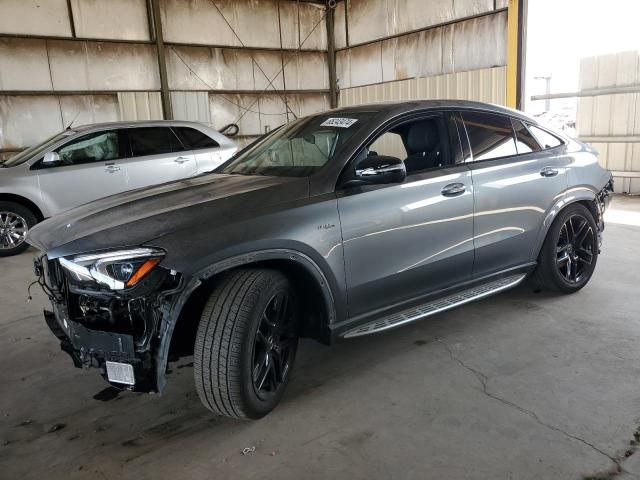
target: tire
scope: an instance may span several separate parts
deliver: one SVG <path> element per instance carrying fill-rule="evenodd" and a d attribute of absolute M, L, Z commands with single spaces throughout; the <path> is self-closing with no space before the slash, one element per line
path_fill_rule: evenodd
<path fill-rule="evenodd" d="M 208 409 L 217 414 L 238 419 L 258 419 L 269 413 L 278 404 L 288 382 L 295 358 L 298 341 L 296 326 L 298 308 L 291 283 L 281 272 L 267 269 L 243 269 L 231 273 L 214 289 L 203 310 L 196 337 L 194 353 L 194 377 L 197 391 L 202 402 Z"/>
<path fill-rule="evenodd" d="M 597 261 L 599 252 L 597 227 L 593 214 L 582 204 L 573 204 L 562 210 L 550 228 L 541 250 L 537 267 L 533 275 L 533 280 L 539 287 L 549 290 L 567 294 L 576 292 L 584 287 L 592 277 Z"/>
<path fill-rule="evenodd" d="M 23 205 L 14 202 L 0 201 L 0 257 L 12 256 L 20 253 L 26 250 L 29 246 L 24 237 L 28 231 L 37 223 L 37 219 L 32 211 Z M 16 239 L 15 235 L 21 235 L 20 239 Z M 11 242 L 16 242 L 14 247 Z"/>

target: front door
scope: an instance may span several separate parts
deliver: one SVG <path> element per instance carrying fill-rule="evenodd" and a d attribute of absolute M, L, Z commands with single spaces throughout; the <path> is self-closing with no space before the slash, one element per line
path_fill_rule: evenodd
<path fill-rule="evenodd" d="M 369 144 L 358 156 L 385 155 L 404 159 L 408 177 L 401 184 L 357 186 L 338 191 L 338 205 L 342 226 L 349 314 L 351 318 L 370 313 L 374 313 L 377 309 L 414 300 L 436 291 L 470 279 L 473 265 L 473 199 L 470 173 L 465 165 L 456 163 L 454 151 L 459 150 L 458 137 L 444 115 L 431 115 L 395 124 Z"/>
<path fill-rule="evenodd" d="M 123 164 L 122 136 L 117 129 L 89 133 L 73 139 L 56 150 L 60 158 L 60 162 L 50 165 L 45 165 L 40 161 L 32 167 L 38 170 L 38 178 L 43 201 L 52 216 L 70 208 L 104 197 L 125 191 L 127 187 L 126 173 Z"/>

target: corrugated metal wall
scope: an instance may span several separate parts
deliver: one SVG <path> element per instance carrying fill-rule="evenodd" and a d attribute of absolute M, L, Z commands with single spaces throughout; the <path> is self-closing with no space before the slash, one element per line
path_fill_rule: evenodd
<path fill-rule="evenodd" d="M 416 78 L 373 85 L 358 87 L 342 90 L 340 97 L 340 106 L 347 106 L 393 100 L 436 99 L 452 99 L 473 100 L 505 105 L 506 101 L 506 67 L 491 68 L 429 77 Z"/>
<path fill-rule="evenodd" d="M 162 118 L 161 89 L 156 47 L 152 31 L 147 0 L 50 0 L 44 1 L 0 0 L 0 158 L 33 144 L 62 129 L 77 116 L 75 124 L 109 121 Z M 289 119 L 328 107 L 327 40 L 323 6 L 288 0 L 160 0 L 160 13 L 166 47 L 165 54 L 172 107 L 175 118 L 212 122 L 219 127 L 238 120 L 242 143 Z"/>
<path fill-rule="evenodd" d="M 592 144 L 599 152 L 602 165 L 614 171 L 616 192 L 640 193 L 640 93 L 618 93 L 605 95 L 578 97 L 576 127 L 579 138 Z M 633 51 L 615 54 L 585 58 L 581 61 L 580 76 L 580 90 L 583 95 L 593 89 L 640 86 L 640 52 Z"/>
<path fill-rule="evenodd" d="M 444 98 L 478 100 L 501 104 L 506 104 L 506 78 L 507 0 L 466 0 L 426 2 L 421 0 L 398 0 L 391 2 L 380 0 L 348 0 L 344 5 L 340 3 L 336 16 L 336 42 L 340 48 L 337 53 L 337 76 L 340 89 L 339 104 L 343 106 L 389 100 Z"/>

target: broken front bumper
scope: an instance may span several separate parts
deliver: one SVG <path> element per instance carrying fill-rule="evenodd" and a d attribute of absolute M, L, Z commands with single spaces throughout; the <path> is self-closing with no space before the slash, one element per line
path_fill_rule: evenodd
<path fill-rule="evenodd" d="M 45 320 L 52 332 L 61 341 L 61 349 L 70 355 L 75 366 L 79 368 L 99 368 L 104 379 L 116 387 L 145 392 L 156 391 L 155 382 L 156 375 L 152 359 L 148 353 L 141 354 L 136 352 L 133 336 L 124 334 L 93 330 L 69 319 L 63 306 L 54 306 L 54 311 L 44 311 Z M 114 375 L 113 363 L 123 366 L 118 369 L 121 373 L 124 367 L 134 375 Z M 108 362 L 110 368 L 108 373 L 107 368 Z"/>

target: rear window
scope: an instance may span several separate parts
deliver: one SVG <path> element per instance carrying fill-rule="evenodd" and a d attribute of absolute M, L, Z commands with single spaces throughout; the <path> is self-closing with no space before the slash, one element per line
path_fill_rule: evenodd
<path fill-rule="evenodd" d="M 513 119 L 513 125 L 516 137 L 516 142 L 518 153 L 523 154 L 542 150 L 538 142 L 527 128 L 521 121 Z"/>
<path fill-rule="evenodd" d="M 529 125 L 529 129 L 543 148 L 544 149 L 548 149 L 557 147 L 563 143 L 559 138 L 552 134 L 538 127 L 533 125 Z"/>
<path fill-rule="evenodd" d="M 518 155 L 512 126 L 510 118 L 499 115 L 481 112 L 463 112 L 462 114 L 473 156 L 473 161 L 480 161 L 512 156 Z"/>
<path fill-rule="evenodd" d="M 213 148 L 219 147 L 219 145 L 216 141 L 200 131 L 194 128 L 188 127 L 173 127 L 173 129 L 184 145 L 188 149 L 195 150 Z"/>
<path fill-rule="evenodd" d="M 132 156 L 136 157 L 163 154 L 186 150 L 171 129 L 166 127 L 143 127 L 141 128 L 133 128 L 127 130 Z"/>

